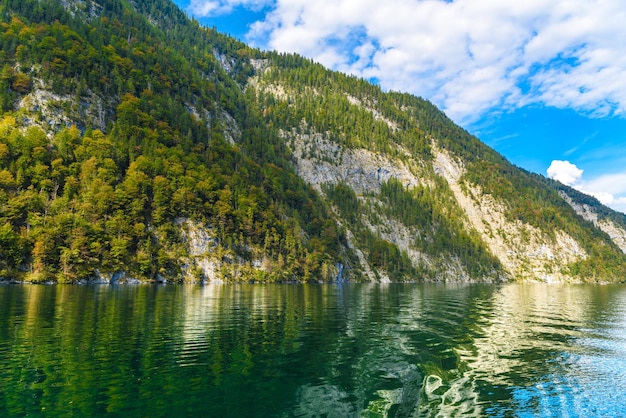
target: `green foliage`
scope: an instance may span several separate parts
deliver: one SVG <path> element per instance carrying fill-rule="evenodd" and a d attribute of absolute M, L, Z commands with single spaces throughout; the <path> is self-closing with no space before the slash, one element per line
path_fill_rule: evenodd
<path fill-rule="evenodd" d="M 360 202 L 353 189 L 342 183 L 336 185 L 328 184 L 324 185 L 323 191 L 340 212 L 341 216 L 348 224 L 353 233 L 360 247 L 366 250 L 368 263 L 377 270 L 385 271 L 393 281 L 413 281 L 426 279 L 426 273 L 424 266 L 414 266 L 407 253 L 402 251 L 394 244 L 378 237 L 365 226 L 360 216 L 366 212 L 364 205 Z"/>
<path fill-rule="evenodd" d="M 263 254 L 269 267 L 256 280 L 327 280 L 332 278 L 332 267 L 338 261 L 345 239 L 313 190 L 295 175 L 277 135 L 263 124 L 249 107 L 241 87 L 253 70 L 248 58 L 256 52 L 213 31 L 202 29 L 168 1 L 137 2 L 137 8 L 161 24 L 154 25 L 122 1 L 106 0 L 93 18 L 70 13 L 56 1 L 16 1 L 0 2 L 0 41 L 3 53 L 0 100 L 6 115 L 0 122 L 0 234 L 2 274 L 20 276 L 23 268 L 31 281 L 74 281 L 93 276 L 96 271 L 126 271 L 130 275 L 150 281 L 161 275 L 172 279 L 180 276 L 178 259 L 183 255 L 177 218 L 189 218 L 215 229 L 221 254 L 249 262 Z M 15 110 L 16 100 L 30 92 L 35 78 L 55 93 L 76 98 L 65 112 L 76 117 L 78 125 L 57 130 L 51 135 L 30 123 L 34 116 L 22 117 Z M 81 101 L 96 95 L 112 105 L 105 110 L 107 132 L 91 127 L 92 120 L 71 109 Z M 224 140 L 230 122 L 220 117 L 225 111 L 240 124 L 241 136 L 237 145 Z M 238 57 L 229 75 L 222 69 L 212 50 L 232 54 Z"/>
<path fill-rule="evenodd" d="M 589 255 L 588 259 L 563 268 L 565 272 L 586 281 L 621 281 L 626 275 L 626 256 L 610 238 L 607 234 L 594 227 L 592 223 L 582 219 L 558 193 L 565 191 L 580 203 L 589 203 L 602 218 L 610 219 L 623 227 L 626 226 L 624 217 L 602 206 L 595 200 L 558 183 L 514 166 L 498 157 L 490 160 L 473 161 L 469 166 L 464 180 L 480 186 L 484 192 L 491 194 L 508 204 L 509 210 L 507 214 L 510 220 L 518 220 L 534 226 L 547 235 L 556 240 L 555 230 L 564 231 L 582 245 L 584 249 Z"/>
<path fill-rule="evenodd" d="M 493 277 L 502 269 L 475 233 L 470 231 L 447 185 L 430 168 L 432 141 L 465 162 L 466 174 L 463 180 L 509 204 L 508 218 L 531 224 L 547 233 L 558 227 L 585 245 L 590 258 L 566 268 L 573 274 L 594 280 L 626 278 L 626 258 L 607 236 L 578 217 L 558 193 L 564 189 L 556 183 L 516 168 L 454 123 L 428 101 L 404 93 L 385 93 L 370 82 L 334 72 L 297 55 L 258 51 L 189 19 L 170 0 L 74 2 L 47 0 L 0 0 L 0 275 L 71 283 L 101 272 L 125 271 L 144 280 L 181 277 L 179 266 L 185 251 L 179 235 L 181 217 L 212 228 L 218 241 L 216 252 L 224 263 L 224 276 L 236 278 L 227 264 L 239 262 L 247 280 L 272 281 L 303 280 L 331 280 L 337 261 L 349 267 L 359 264 L 348 246 L 345 229 L 335 221 L 347 224 L 372 265 L 396 281 L 435 276 L 437 267 L 419 265 L 393 243 L 382 239 L 366 226 L 380 211 L 415 232 L 414 248 L 442 265 L 451 259 L 464 267 L 472 277 Z M 381 207 L 374 207 L 345 184 L 324 187 L 324 192 L 339 214 L 338 219 L 323 199 L 296 174 L 283 133 L 320 134 L 346 148 L 362 148 L 407 162 L 424 162 L 417 170 L 433 185 L 408 188 L 393 180 L 381 184 Z M 626 219 L 591 201 L 602 217 L 626 226 Z M 52 98 L 44 107 L 28 95 L 43 90 Z M 248 82 L 258 66 L 265 68 L 254 85 Z M 589 199 L 571 190 L 564 190 L 579 203 Z M 262 271 L 249 266 L 262 258 Z"/>
<path fill-rule="evenodd" d="M 487 278 L 496 278 L 501 269 L 500 262 L 491 254 L 479 235 L 472 230 L 468 232 L 463 223 L 464 216 L 455 204 L 444 180 L 439 178 L 434 187 L 416 186 L 409 190 L 404 187 L 398 180 L 392 178 L 381 185 L 381 195 L 387 202 L 386 208 L 389 215 L 399 220 L 406 226 L 420 232 L 415 244 L 416 248 L 431 256 L 439 258 L 459 260 L 467 270 L 471 277 L 482 279 Z"/>
<path fill-rule="evenodd" d="M 399 144 L 415 156 L 426 157 L 430 156 L 430 144 L 418 121 L 410 117 L 397 100 L 394 94 L 383 93 L 380 88 L 364 80 L 330 71 L 320 65 L 295 55 L 268 53 L 267 57 L 272 66 L 270 71 L 264 72 L 257 99 L 267 123 L 274 126 L 303 133 L 328 133 L 331 139 L 348 148 L 366 148 L 396 156 L 402 156 L 398 148 Z M 277 94 L 270 90 L 263 90 L 264 84 L 279 85 L 286 90 L 286 95 Z"/>

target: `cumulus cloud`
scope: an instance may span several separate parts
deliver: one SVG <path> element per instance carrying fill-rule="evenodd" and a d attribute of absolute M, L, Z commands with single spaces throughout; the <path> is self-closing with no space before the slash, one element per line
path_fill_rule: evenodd
<path fill-rule="evenodd" d="M 626 213 L 626 172 L 620 173 L 602 175 L 588 181 L 585 181 L 580 184 L 578 188 L 582 191 L 595 197 L 604 204 L 615 209 Z"/>
<path fill-rule="evenodd" d="M 571 0 L 564 2 L 549 0 L 429 0 L 316 0 L 192 0 L 189 10 L 200 17 L 228 12 L 239 6 L 258 10 L 265 6 L 269 10 L 264 19 L 252 25 L 248 40 L 258 46 L 308 56 L 334 69 L 377 80 L 383 88 L 409 92 L 432 100 L 460 124 L 472 122 L 494 107 L 512 109 L 533 103 L 572 108 L 590 115 L 626 114 L 626 19 L 626 11 L 621 0 Z"/>
<path fill-rule="evenodd" d="M 583 170 L 578 168 L 575 164 L 573 164 L 568 161 L 554 160 L 551 164 L 547 170 L 548 177 L 552 179 L 556 180 L 566 185 L 571 186 L 575 184 L 582 178 Z"/>
<path fill-rule="evenodd" d="M 255 46 L 286 52 L 295 52 L 314 59 L 333 69 L 378 81 L 383 89 L 407 92 L 430 99 L 458 123 L 466 125 L 479 120 L 491 111 L 507 111 L 533 104 L 572 109 L 595 118 L 616 115 L 626 116 L 626 11 L 622 0 L 384 0 L 191 0 L 188 10 L 197 16 L 213 16 L 229 13 L 238 8 L 267 11 L 262 19 L 252 24 L 246 39 Z M 561 162 L 551 167 L 555 178 L 593 195 L 615 208 L 626 210 L 626 192 L 611 187 L 617 180 L 626 185 L 621 173 L 588 180 L 582 178 L 582 171 L 571 163 Z"/>
<path fill-rule="evenodd" d="M 602 175 L 589 180 L 583 179 L 583 170 L 568 161 L 554 160 L 547 170 L 548 177 L 575 188 L 582 192 L 595 197 L 602 203 L 616 210 L 626 213 L 626 172 Z"/>
<path fill-rule="evenodd" d="M 616 210 L 626 214 L 626 197 L 620 197 L 615 199 L 615 201 L 608 205 L 612 208 Z"/>
<path fill-rule="evenodd" d="M 212 17 L 227 14 L 231 12 L 238 7 L 248 8 L 252 10 L 259 10 L 266 6 L 273 4 L 273 0 L 191 0 L 188 9 L 190 12 L 199 17 Z"/>

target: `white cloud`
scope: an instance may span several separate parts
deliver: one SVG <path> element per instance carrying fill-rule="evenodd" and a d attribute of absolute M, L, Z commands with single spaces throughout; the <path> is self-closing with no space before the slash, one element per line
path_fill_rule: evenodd
<path fill-rule="evenodd" d="M 582 191 L 595 197 L 602 203 L 612 208 L 626 213 L 626 172 L 620 173 L 602 175 L 588 181 L 581 182 L 581 183 L 577 188 Z"/>
<path fill-rule="evenodd" d="M 626 114 L 626 24 L 626 10 L 621 0 L 571 0 L 564 2 L 549 0 L 456 0 L 452 1 L 430 0 L 316 0 L 193 0 L 191 9 L 206 12 L 240 6 L 248 7 L 269 6 L 271 10 L 262 21 L 254 23 L 247 39 L 258 46 L 306 55 L 334 69 L 378 80 L 383 88 L 409 92 L 432 100 L 458 122 L 465 123 L 475 120 L 494 107 L 515 108 L 532 103 L 571 108 L 593 115 Z"/>
<path fill-rule="evenodd" d="M 266 6 L 273 5 L 273 0 L 191 0 L 188 7 L 188 10 L 195 15 L 199 17 L 209 17 L 227 14 L 233 11 L 235 8 L 240 7 L 248 8 L 254 10 L 259 10 Z"/>
<path fill-rule="evenodd" d="M 595 190 L 601 190 L 610 193 L 614 195 L 621 194 L 626 194 L 626 172 L 620 173 L 601 175 L 589 181 L 584 181 L 584 187 L 588 189 Z"/>
<path fill-rule="evenodd" d="M 626 172 L 609 174 L 598 176 L 590 180 L 583 179 L 583 170 L 568 161 L 553 160 L 547 171 L 548 177 L 575 188 L 582 192 L 595 197 L 602 203 L 616 210 L 626 213 Z"/>
<path fill-rule="evenodd" d="M 456 0 L 452 1 L 432 0 L 191 0 L 188 10 L 198 16 L 213 16 L 231 12 L 238 7 L 260 10 L 265 7 L 270 9 L 264 20 L 254 23 L 248 39 L 259 46 L 305 55 L 335 69 L 378 80 L 383 88 L 410 92 L 431 99 L 458 122 L 471 122 L 495 107 L 514 108 L 533 103 L 572 108 L 593 115 L 626 114 L 626 24 L 626 9 L 621 0 L 572 0 L 564 1 L 542 0 Z"/>
<path fill-rule="evenodd" d="M 614 202 L 610 204 L 610 207 L 616 210 L 626 214 L 626 196 L 624 197 L 620 197 L 616 198 Z"/>
<path fill-rule="evenodd" d="M 622 0 L 446 0 L 192 0 L 188 10 L 198 16 L 213 16 L 231 12 L 237 8 L 268 11 L 263 19 L 252 24 L 246 39 L 256 46 L 304 55 L 337 70 L 377 80 L 384 89 L 408 92 L 431 100 L 459 124 L 466 125 L 476 121 L 495 109 L 505 111 L 533 104 L 572 109 L 591 116 L 626 115 L 626 9 Z M 573 165 L 557 164 L 555 178 L 596 196 L 614 208 L 626 209 L 626 190 L 618 191 L 610 187 L 616 181 L 626 184 L 624 178 L 606 176 L 587 181 L 582 179 L 582 171 Z"/>
<path fill-rule="evenodd" d="M 575 164 L 573 164 L 568 161 L 554 160 L 551 164 L 547 170 L 548 177 L 569 186 L 573 186 L 582 178 L 583 170 L 578 168 Z"/>

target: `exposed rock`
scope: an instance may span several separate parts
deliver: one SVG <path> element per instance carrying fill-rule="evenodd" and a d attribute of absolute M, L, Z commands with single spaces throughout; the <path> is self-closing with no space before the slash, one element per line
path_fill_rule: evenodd
<path fill-rule="evenodd" d="M 211 229 L 204 226 L 189 219 L 180 218 L 175 221 L 181 228 L 181 238 L 187 249 L 188 256 L 182 259 L 182 268 L 183 280 L 187 282 L 201 281 L 204 282 L 217 282 L 221 281 L 215 251 L 218 245 L 217 239 L 213 235 Z"/>
<path fill-rule="evenodd" d="M 343 277 L 344 269 L 344 265 L 341 263 L 337 263 L 336 265 L 337 271 L 336 280 L 339 284 L 340 283 L 344 281 L 344 275 Z"/>
<path fill-rule="evenodd" d="M 560 194 L 567 203 L 573 208 L 575 212 L 586 220 L 594 223 L 594 225 L 607 234 L 608 234 L 612 241 L 626 254 L 626 229 L 620 227 L 609 219 L 599 219 L 598 215 L 589 205 L 576 203 L 573 199 L 564 192 L 560 192 Z"/>
<path fill-rule="evenodd" d="M 119 271 L 111 273 L 109 272 L 101 272 L 96 269 L 94 278 L 89 280 L 90 283 L 99 284 L 138 284 L 142 283 L 141 280 L 131 277 L 127 276 L 127 273 L 123 271 Z"/>
<path fill-rule="evenodd" d="M 250 273 L 256 271 L 266 271 L 269 267 L 261 259 L 245 260 L 220 246 L 212 228 L 185 218 L 180 218 L 175 221 L 180 227 L 181 239 L 187 250 L 187 256 L 181 257 L 180 264 L 183 282 L 221 283 L 227 281 L 250 280 Z"/>
<path fill-rule="evenodd" d="M 367 110 L 372 113 L 375 119 L 382 121 L 387 124 L 388 127 L 393 131 L 399 130 L 397 124 L 386 118 L 374 107 L 368 106 L 362 103 L 361 100 L 347 94 L 347 98 L 350 103 L 357 106 Z"/>
<path fill-rule="evenodd" d="M 139 284 L 142 282 L 141 281 L 135 278 L 127 276 L 126 272 L 120 271 L 122 272 L 117 272 L 113 273 L 110 280 L 110 284 Z"/>
<path fill-rule="evenodd" d="M 262 71 L 266 68 L 267 68 L 269 64 L 269 60 L 267 59 L 252 59 L 251 58 L 250 63 L 257 72 Z"/>
<path fill-rule="evenodd" d="M 87 126 L 104 131 L 106 127 L 107 113 L 107 104 L 98 96 L 89 92 L 81 99 L 81 103 L 75 108 L 75 98 L 68 95 L 58 95 L 46 89 L 41 82 L 36 81 L 37 88 L 21 99 L 18 105 L 18 109 L 23 109 L 32 115 L 39 114 L 38 118 L 29 119 L 30 125 L 38 125 L 48 132 L 54 132 L 62 128 L 75 125 L 82 129 Z"/>
<path fill-rule="evenodd" d="M 464 170 L 462 164 L 451 157 L 445 150 L 439 149 L 433 144 L 434 159 L 433 164 L 435 172 L 441 175 L 446 179 L 458 202 L 467 216 L 472 227 L 477 230 L 492 252 L 499 260 L 512 277 L 526 280 L 563 281 L 570 278 L 560 271 L 561 267 L 573 262 L 585 259 L 587 255 L 579 243 L 563 231 L 555 231 L 554 239 L 533 226 L 517 220 L 509 221 L 506 217 L 507 206 L 502 202 L 498 202 L 493 196 L 484 193 L 478 187 L 465 184 L 463 189 L 460 183 Z"/>
<path fill-rule="evenodd" d="M 626 230 L 618 226 L 612 221 L 608 219 L 603 219 L 596 222 L 596 226 L 604 232 L 608 234 L 611 239 L 622 251 L 622 252 L 626 253 Z"/>
<path fill-rule="evenodd" d="M 231 74 L 236 63 L 234 59 L 234 58 L 228 56 L 228 55 L 220 53 L 217 49 L 213 49 L 213 54 L 216 58 L 221 67 L 228 73 Z"/>
<path fill-rule="evenodd" d="M 240 141 L 242 134 L 241 129 L 234 118 L 226 112 L 222 112 L 221 119 L 224 125 L 223 128 L 224 137 L 230 144 L 234 144 Z"/>
<path fill-rule="evenodd" d="M 361 221 L 374 235 L 394 244 L 402 251 L 406 252 L 414 266 L 424 265 L 439 273 L 433 280 L 440 281 L 469 281 L 470 277 L 463 265 L 457 259 L 448 259 L 443 262 L 434 260 L 416 249 L 414 243 L 420 231 L 410 229 L 393 218 L 386 217 L 377 207 L 384 204 L 379 197 L 381 185 L 393 177 L 408 188 L 429 182 L 413 173 L 419 170 L 411 170 L 405 162 L 363 149 L 347 149 L 326 138 L 321 134 L 303 134 L 293 131 L 281 133 L 288 143 L 292 144 L 294 162 L 298 174 L 318 191 L 322 192 L 322 185 L 343 183 L 349 185 L 357 194 L 360 200 L 382 219 L 375 223 L 370 222 L 365 214 L 361 214 Z M 365 276 L 371 281 L 387 282 L 391 281 L 385 271 L 371 268 L 363 251 L 354 244 L 354 235 L 346 225 L 348 244 L 355 253 Z"/>
<path fill-rule="evenodd" d="M 101 14 L 102 10 L 102 6 L 94 1 L 90 0 L 61 0 L 61 5 L 75 18 L 77 14 L 89 20 L 96 18 Z"/>
<path fill-rule="evenodd" d="M 376 275 L 367 261 L 365 256 L 363 253 L 354 243 L 355 240 L 354 235 L 348 227 L 346 230 L 346 237 L 348 246 L 356 255 L 358 259 L 359 263 L 364 275 L 369 281 L 373 282 L 377 281 Z"/>
<path fill-rule="evenodd" d="M 337 184 L 342 182 L 351 186 L 358 195 L 371 192 L 377 193 L 380 189 L 380 185 L 391 178 L 395 178 L 408 187 L 422 183 L 401 160 L 392 160 L 386 156 L 363 149 L 347 149 L 326 138 L 321 134 L 304 134 L 283 131 L 282 134 L 293 147 L 293 155 L 298 174 L 320 192 L 322 184 Z"/>
<path fill-rule="evenodd" d="M 188 219 L 183 219 L 179 218 L 175 222 L 182 227 L 181 232 L 181 238 L 187 245 L 189 255 L 194 256 L 198 256 L 205 255 L 212 251 L 214 251 L 218 244 L 216 238 L 211 233 L 210 228 L 203 227 L 203 226 Z"/>

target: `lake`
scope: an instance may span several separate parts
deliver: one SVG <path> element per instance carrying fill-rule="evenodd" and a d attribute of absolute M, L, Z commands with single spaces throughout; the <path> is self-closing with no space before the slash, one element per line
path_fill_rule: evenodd
<path fill-rule="evenodd" d="M 495 285 L 369 284 L 315 285 L 227 285 L 0 285 L 0 416 L 239 417 L 406 417 L 464 416 L 531 417 L 540 416 L 609 417 L 626 416 L 626 286 L 517 284 Z"/>

